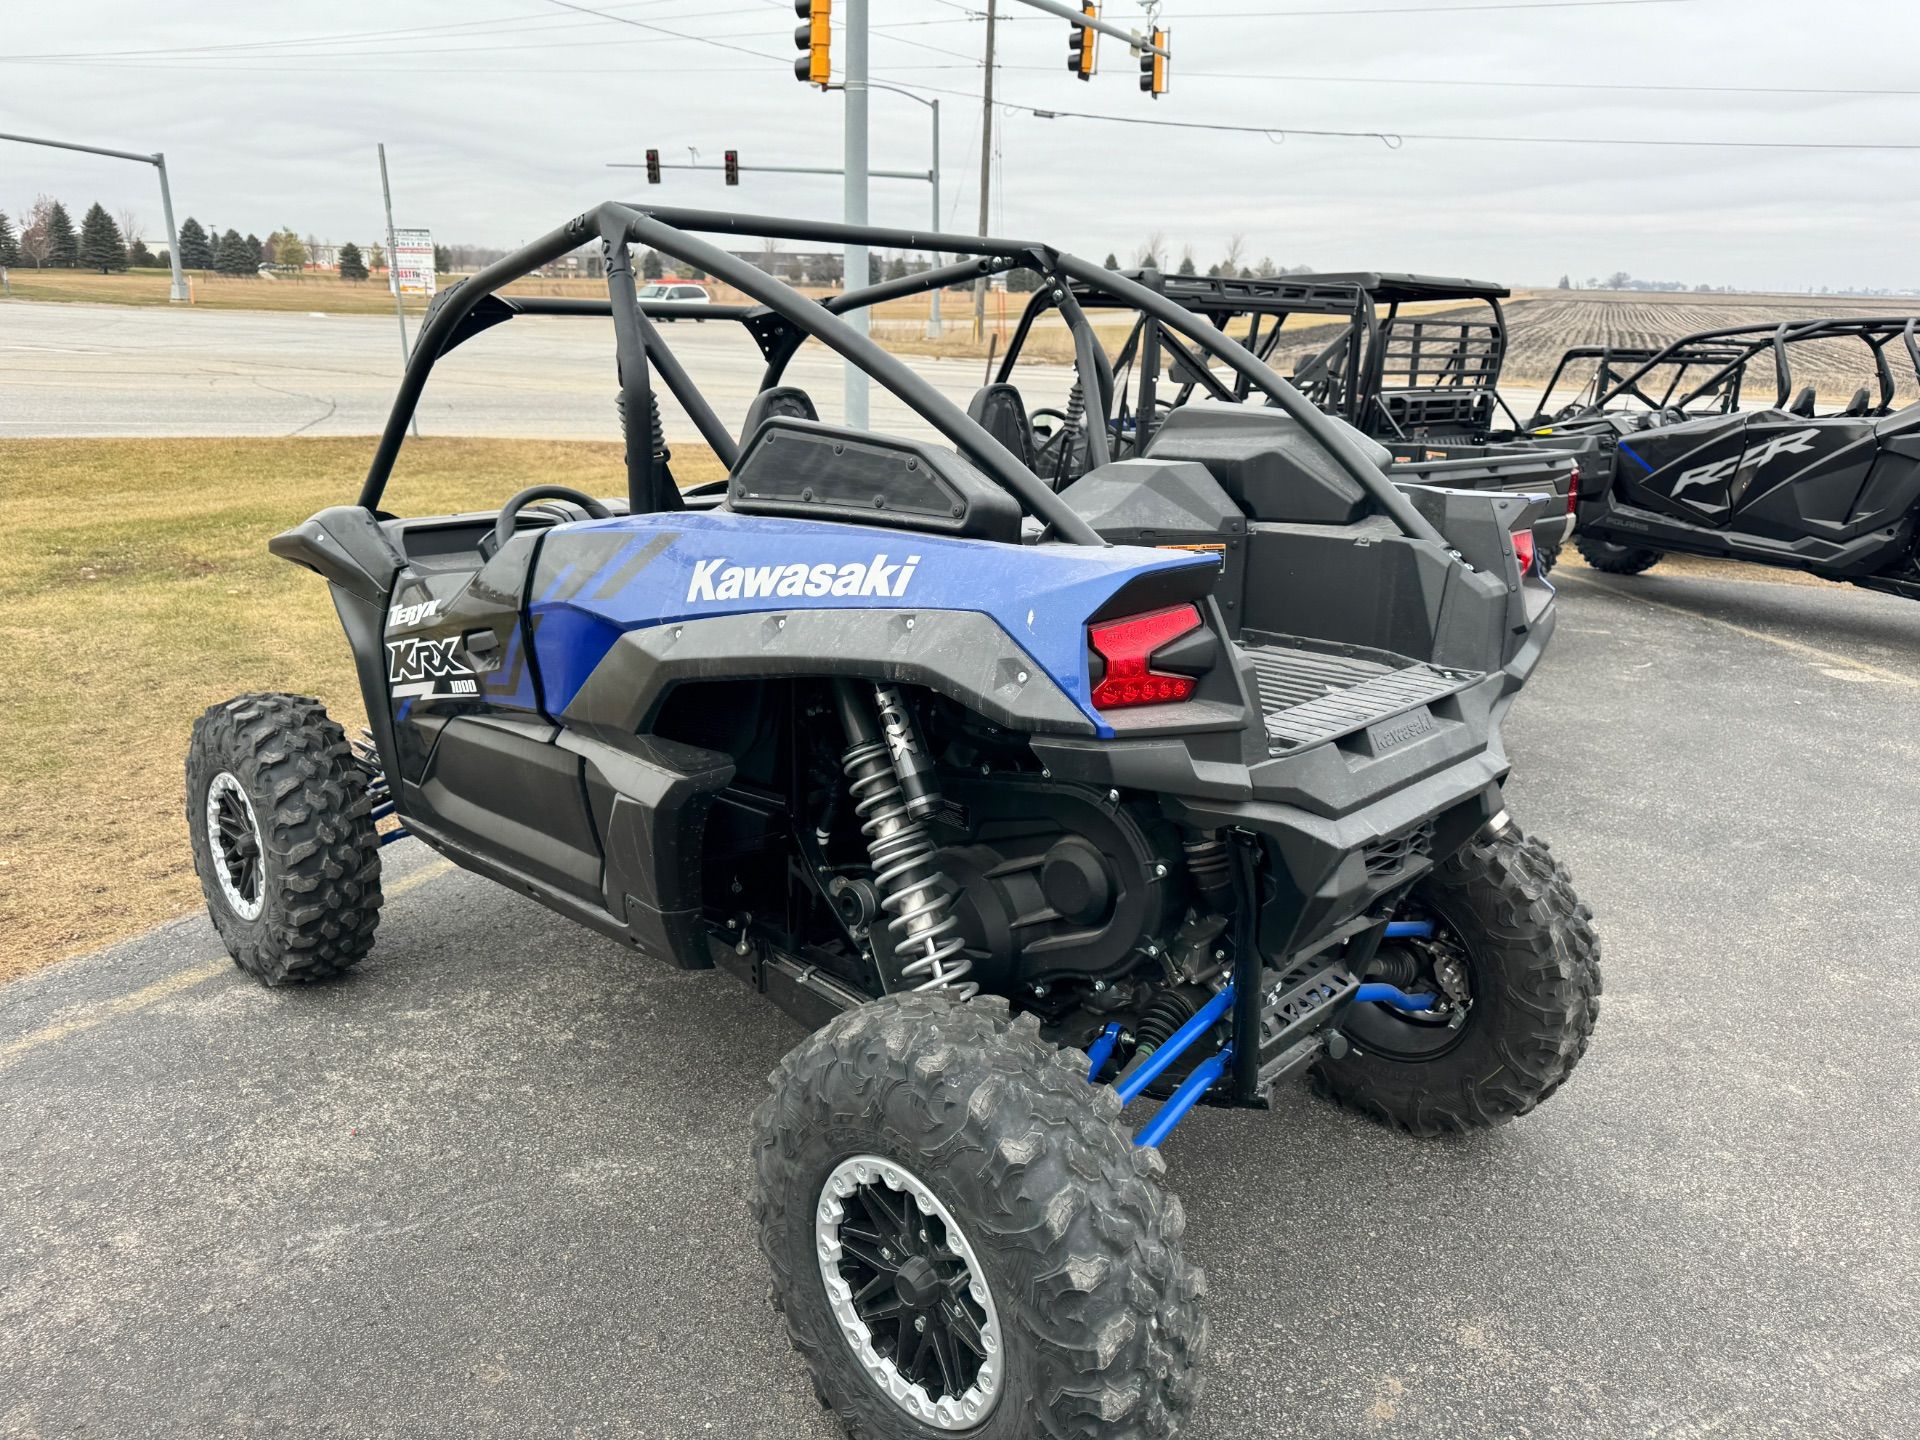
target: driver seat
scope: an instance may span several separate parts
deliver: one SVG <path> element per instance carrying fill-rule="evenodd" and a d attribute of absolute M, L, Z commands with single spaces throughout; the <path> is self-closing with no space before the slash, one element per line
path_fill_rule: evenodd
<path fill-rule="evenodd" d="M 1018 388 L 1009 382 L 984 385 L 974 396 L 967 407 L 968 415 L 1021 461 L 1028 469 L 1032 469 L 1036 461 L 1031 422 Z"/>
<path fill-rule="evenodd" d="M 1872 407 L 1872 398 L 1868 387 L 1862 384 L 1854 393 L 1844 408 L 1838 413 L 1845 417 L 1863 417 L 1869 414 Z"/>
<path fill-rule="evenodd" d="M 757 393 L 747 408 L 741 431 L 741 444 L 743 451 L 767 419 L 779 417 L 816 421 L 820 418 L 815 406 L 807 392 L 796 386 L 773 386 Z"/>

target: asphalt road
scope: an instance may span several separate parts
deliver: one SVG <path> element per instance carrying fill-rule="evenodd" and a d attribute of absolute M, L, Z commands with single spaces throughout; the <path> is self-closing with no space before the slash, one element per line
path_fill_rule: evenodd
<path fill-rule="evenodd" d="M 267 436 L 377 433 L 387 418 L 402 367 L 397 323 L 392 316 L 210 310 L 10 301 L 0 307 L 0 440 L 32 436 Z M 590 439 L 617 439 L 612 321 L 572 317 L 521 317 L 442 357 L 422 397 L 418 418 L 425 434 Z M 737 431 L 764 369 L 759 350 L 738 323 L 675 321 L 663 334 L 725 423 Z M 816 342 L 808 342 L 790 364 L 786 382 L 807 388 L 824 420 L 842 416 L 842 365 Z M 983 361 L 909 356 L 906 363 L 963 406 L 984 380 Z M 1072 376 L 1063 366 L 1022 366 L 1022 383 L 1030 405 L 1061 405 Z M 927 429 L 906 407 L 875 387 L 871 413 L 875 427 L 913 435 Z M 670 439 L 695 438 L 691 422 L 663 395 Z"/>
<path fill-rule="evenodd" d="M 1214 1355 L 1196 1437 L 1793 1437 L 1911 1437 L 1920 1340 L 1913 936 L 1920 932 L 1912 834 L 1920 805 L 1920 610 L 1862 592 L 1665 572 L 1633 581 L 1568 575 L 1556 648 L 1510 723 L 1513 812 L 1569 862 L 1604 936 L 1607 997 L 1594 1049 L 1565 1089 L 1532 1118 L 1460 1143 L 1415 1143 L 1297 1094 L 1268 1114 L 1200 1113 L 1166 1147 L 1212 1293 Z M 834 1436 L 772 1314 L 745 1207 L 748 1115 L 797 1028 L 721 974 L 671 974 L 403 843 L 377 952 L 348 984 L 273 994 L 238 976 L 199 917 L 0 989 L 0 1432 L 12 1436 Z"/>

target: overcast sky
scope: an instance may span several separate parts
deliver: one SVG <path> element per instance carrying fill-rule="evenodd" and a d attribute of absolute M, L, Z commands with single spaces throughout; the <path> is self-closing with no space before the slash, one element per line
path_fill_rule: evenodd
<path fill-rule="evenodd" d="M 1163 0 L 1174 56 L 1172 93 L 1155 103 L 1138 91 L 1135 62 L 1116 41 L 1101 42 L 1102 74 L 1082 85 L 1065 71 L 1067 23 L 1001 0 L 998 94 L 1010 102 L 1142 119 L 1394 133 L 1405 140 L 1216 133 L 997 113 L 993 228 L 1128 261 L 1153 230 L 1209 263 L 1241 232 L 1249 258 L 1333 268 L 1413 269 L 1532 285 L 1614 272 L 1759 289 L 1920 285 L 1920 4 L 1896 0 L 1613 0 L 1604 4 L 1446 0 Z M 588 7 L 722 43 L 683 40 L 534 0 L 333 0 L 322 6 L 91 0 L 84 7 L 9 5 L 0 60 L 0 130 L 168 153 L 177 214 L 261 234 L 284 226 L 325 239 L 374 239 L 382 222 L 374 142 L 387 142 L 399 225 L 430 227 L 441 241 L 507 244 L 529 239 L 600 199 L 645 192 L 643 175 L 604 168 L 657 145 L 668 159 L 739 149 L 744 163 L 840 164 L 843 101 L 795 81 L 788 0 L 650 0 Z M 977 225 L 983 0 L 872 0 L 874 79 L 942 95 L 944 218 L 956 230 Z M 0 143 L 0 206 L 15 216 L 38 192 L 140 212 L 149 244 L 164 237 L 151 172 L 117 161 Z M 838 179 L 750 174 L 731 192 L 718 175 L 669 173 L 661 201 L 836 217 Z M 873 165 L 925 169 L 929 112 L 909 98 L 873 95 Z M 1436 135 L 1909 145 L 1909 150 L 1676 148 L 1415 138 Z M 874 181 L 873 219 L 920 226 L 929 212 L 925 185 Z M 1580 87 L 1660 86 L 1784 87 L 1811 94 Z M 1140 24 L 1137 0 L 1108 0 L 1106 18 Z M 1434 77 L 1528 85 L 1435 85 Z"/>

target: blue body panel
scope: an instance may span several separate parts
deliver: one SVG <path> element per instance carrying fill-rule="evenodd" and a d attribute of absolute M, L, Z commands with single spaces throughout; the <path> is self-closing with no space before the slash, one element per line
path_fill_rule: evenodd
<path fill-rule="evenodd" d="M 1105 734 L 1112 733 L 1090 705 L 1085 621 L 1131 579 L 1148 572 L 1217 565 L 1212 555 L 1131 547 L 1008 544 L 862 526 L 710 511 L 641 515 L 557 526 L 546 535 L 528 609 L 535 622 L 534 659 L 549 712 L 561 712 L 623 633 L 641 628 L 734 613 L 847 608 L 980 612 L 992 618 Z"/>

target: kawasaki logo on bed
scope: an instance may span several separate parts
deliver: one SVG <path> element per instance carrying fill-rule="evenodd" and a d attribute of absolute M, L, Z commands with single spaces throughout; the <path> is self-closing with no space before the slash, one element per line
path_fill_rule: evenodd
<path fill-rule="evenodd" d="M 726 556 L 695 561 L 686 597 L 688 602 L 768 597 L 823 596 L 904 597 L 921 557 L 912 553 L 899 562 L 881 553 L 868 562 L 824 563 L 796 563 L 747 566 L 733 565 Z"/>
<path fill-rule="evenodd" d="M 478 684 L 475 673 L 458 654 L 459 637 L 398 640 L 386 642 L 392 697 L 445 698 L 477 696 Z"/>

